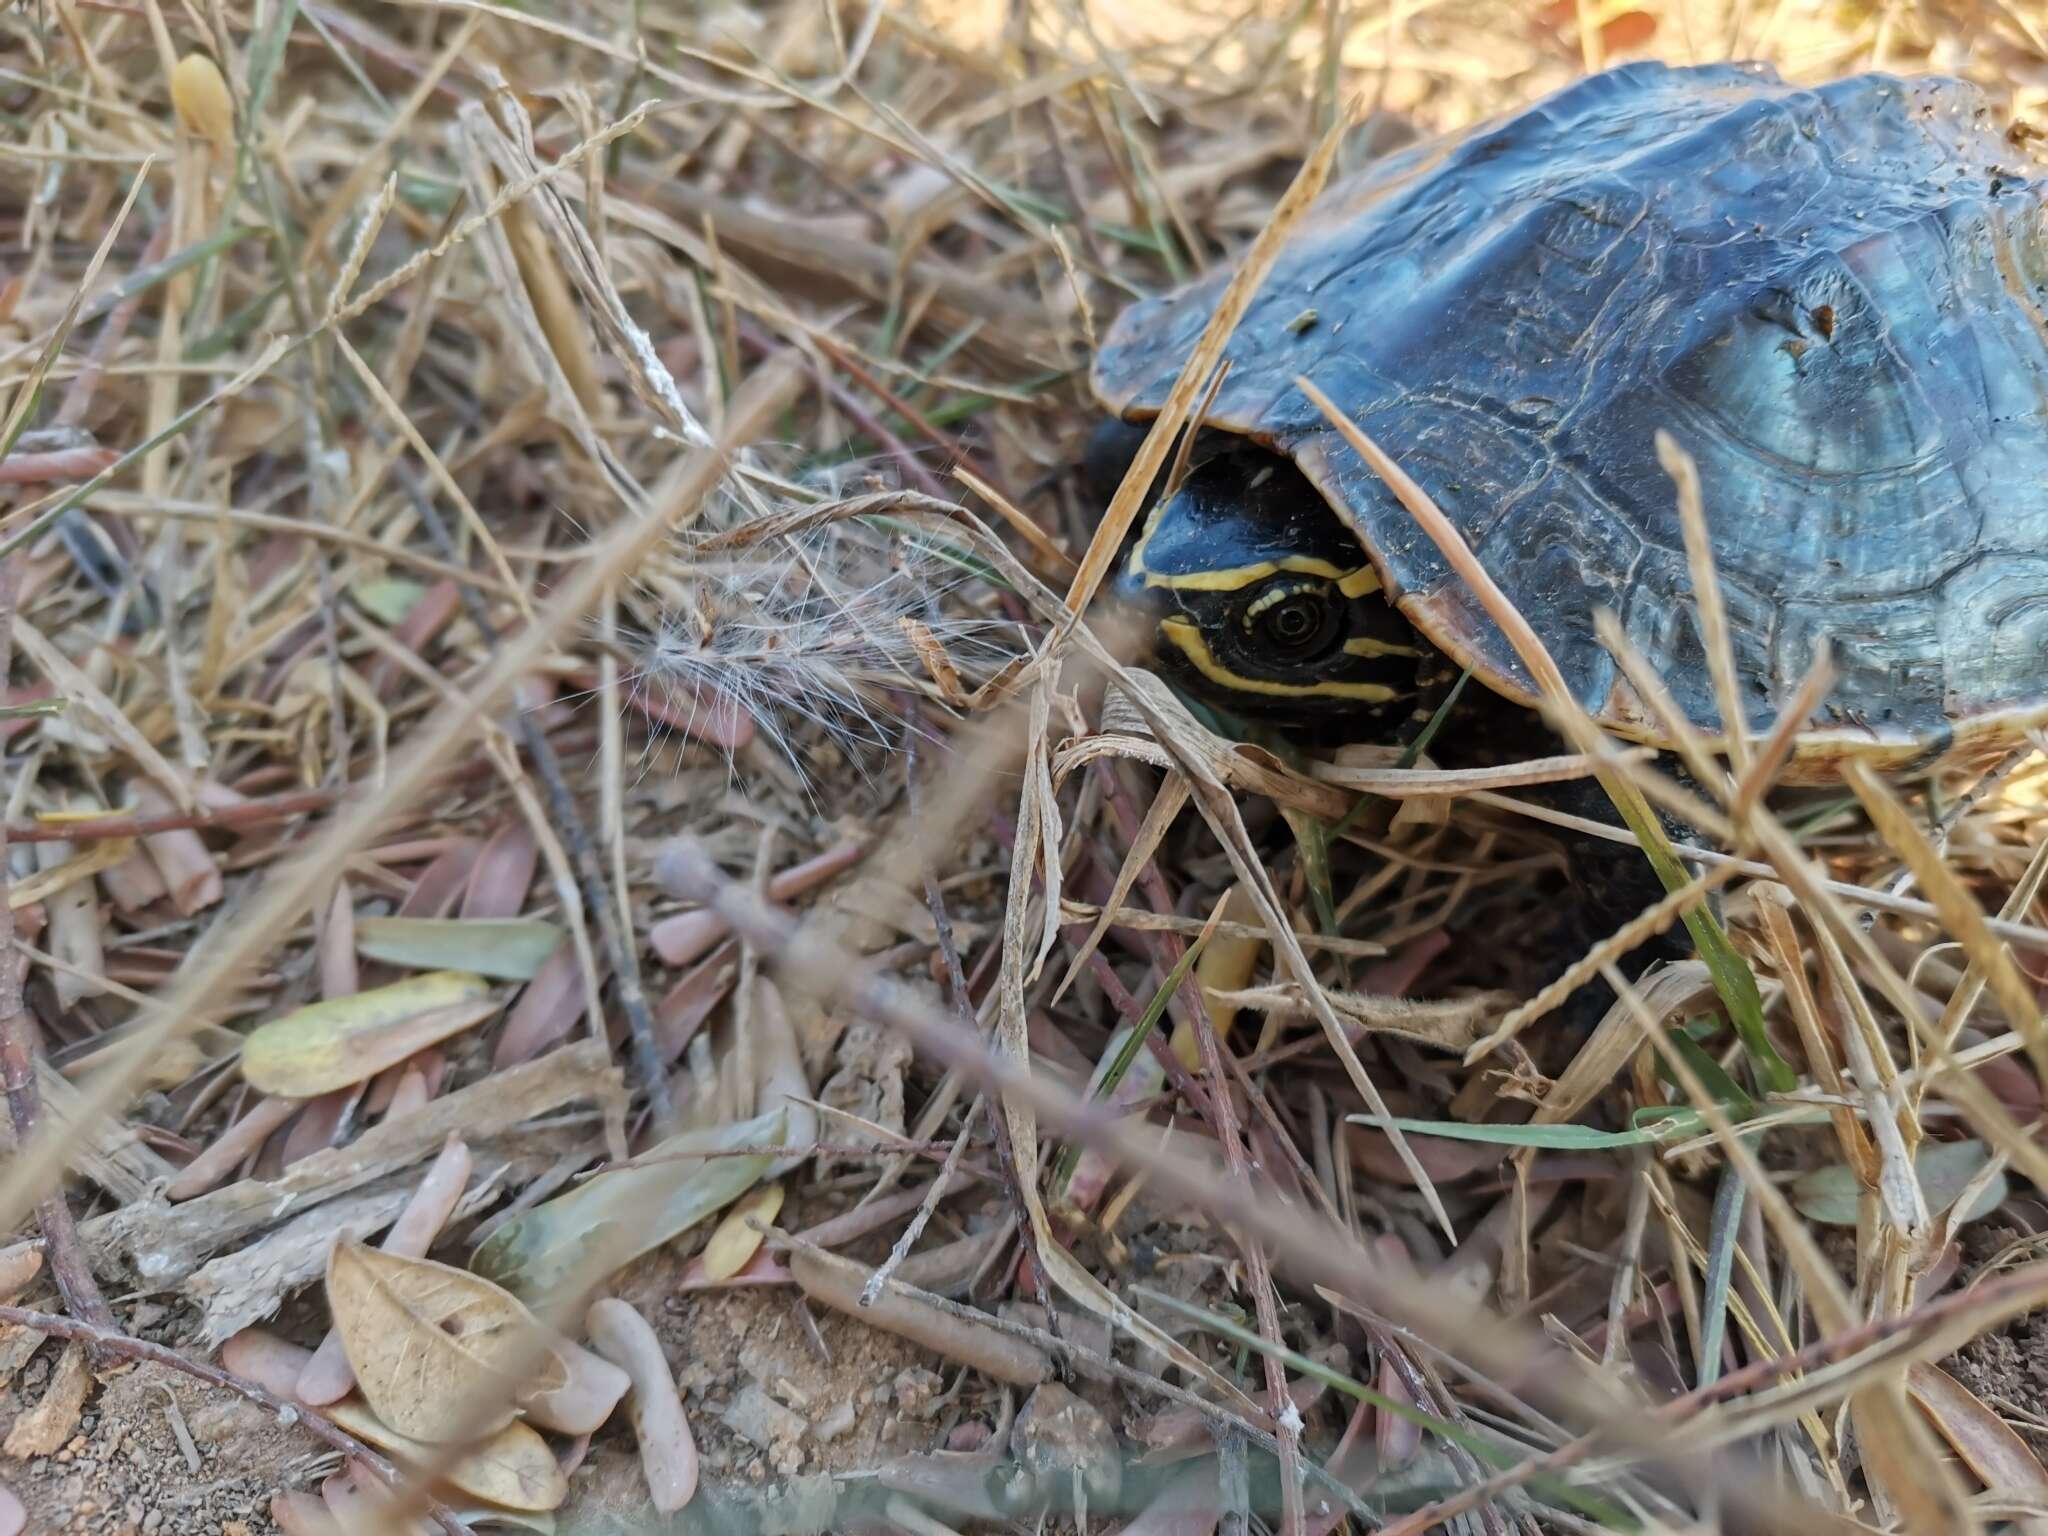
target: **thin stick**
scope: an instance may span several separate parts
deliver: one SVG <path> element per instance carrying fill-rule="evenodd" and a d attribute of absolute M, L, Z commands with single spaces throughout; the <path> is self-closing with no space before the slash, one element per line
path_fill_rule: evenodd
<path fill-rule="evenodd" d="M 324 809 L 340 798 L 340 789 L 316 788 L 251 799 L 237 805 L 218 807 L 196 807 L 193 811 L 156 814 L 115 814 L 75 820 L 34 820 L 0 823 L 0 851 L 10 844 L 29 844 L 56 841 L 76 843 L 143 836 L 175 830 L 241 829 Z"/>

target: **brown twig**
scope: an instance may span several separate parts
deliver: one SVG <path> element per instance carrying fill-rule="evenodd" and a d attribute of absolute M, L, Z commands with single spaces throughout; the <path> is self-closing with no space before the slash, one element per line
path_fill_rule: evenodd
<path fill-rule="evenodd" d="M 74 843 L 143 836 L 175 830 L 241 829 L 331 807 L 342 791 L 323 787 L 251 799 L 237 805 L 158 814 L 113 814 L 69 821 L 12 821 L 0 826 L 0 846 L 58 841 Z"/>
<path fill-rule="evenodd" d="M 35 1045 L 23 991 L 27 960 L 15 947 L 16 924 L 8 893 L 6 828 L 0 824 L 0 1081 L 4 1083 L 17 1148 L 28 1145 L 35 1135 L 41 1108 L 35 1068 Z M 66 1306 L 75 1317 L 100 1327 L 112 1328 L 113 1316 L 87 1264 L 59 1178 L 34 1206 L 50 1270 Z M 0 560 L 0 682 L 11 670 L 15 610 L 19 592 L 21 562 L 12 556 Z"/>
<path fill-rule="evenodd" d="M 10 1306 L 0 1306 L 0 1324 L 85 1343 L 105 1354 L 160 1365 L 237 1394 L 276 1415 L 281 1424 L 299 1423 L 335 1451 L 365 1464 L 395 1491 L 404 1489 L 405 1475 L 385 1456 L 314 1409 L 282 1397 L 213 1363 L 188 1357 L 168 1347 L 128 1335 L 115 1328 L 70 1317 Z M 429 1497 L 423 1511 L 449 1536 L 467 1536 L 467 1530 L 451 1509 Z"/>

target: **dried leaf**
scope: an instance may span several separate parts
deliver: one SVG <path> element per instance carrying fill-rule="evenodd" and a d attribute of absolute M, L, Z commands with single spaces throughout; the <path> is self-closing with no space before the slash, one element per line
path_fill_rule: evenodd
<path fill-rule="evenodd" d="M 585 1012 L 588 994 L 581 963 L 574 944 L 564 944 L 544 963 L 539 973 L 520 993 L 509 1012 L 494 1049 L 493 1065 L 501 1067 L 532 1058 L 568 1034 Z"/>
<path fill-rule="evenodd" d="M 395 964 L 435 970 L 460 969 L 499 979 L 530 981 L 565 937 L 553 923 L 535 919 L 472 920 L 463 918 L 381 917 L 361 919 L 357 925 L 357 946 L 361 955 Z"/>
<path fill-rule="evenodd" d="M 657 1334 L 636 1309 L 616 1298 L 603 1298 L 589 1307 L 585 1326 L 594 1348 L 632 1379 L 629 1413 L 641 1453 L 642 1466 L 654 1507 L 662 1514 L 672 1514 L 689 1503 L 699 1483 L 699 1456 L 683 1405 Z"/>
<path fill-rule="evenodd" d="M 245 1079 L 263 1091 L 287 1098 L 307 1098 L 358 1082 L 492 1015 L 501 1005 L 482 976 L 460 971 L 440 971 L 359 993 L 308 1005 L 252 1030 L 244 1046 L 242 1068 Z"/>
<path fill-rule="evenodd" d="M 446 1471 L 443 1478 L 451 1488 L 477 1499 L 520 1512 L 549 1511 L 559 1506 L 567 1494 L 567 1481 L 546 1441 L 528 1425 L 515 1421 L 505 1425 Z M 405 1437 L 388 1427 L 362 1403 L 352 1397 L 321 1410 L 335 1424 L 389 1454 L 401 1467 L 418 1468 L 438 1461 L 437 1447 Z"/>
<path fill-rule="evenodd" d="M 2048 1472 L 2027 1444 L 2004 1419 L 1955 1378 L 1936 1365 L 1918 1361 L 1907 1368 L 1906 1390 L 1939 1432 L 1988 1490 L 2040 1503 L 2048 1502 Z"/>
<path fill-rule="evenodd" d="M 442 917 L 452 910 L 466 887 L 475 865 L 481 856 L 483 844 L 476 839 L 462 838 L 454 841 L 420 871 L 396 915 L 403 917 Z"/>
<path fill-rule="evenodd" d="M 476 1430 L 476 1405 L 495 1400 L 499 1416 L 486 1422 L 490 1429 L 511 1421 L 517 1398 L 533 1391 L 557 1389 L 567 1378 L 562 1362 L 548 1349 L 530 1369 L 525 1358 L 543 1327 L 525 1306 L 501 1287 L 454 1266 L 379 1251 L 358 1243 L 340 1243 L 332 1251 L 327 1274 L 327 1298 L 360 1391 L 382 1421 L 415 1440 L 439 1442 Z"/>
<path fill-rule="evenodd" d="M 1195 972 L 1211 1023 L 1219 1038 L 1227 1038 L 1239 1009 L 1222 995 L 1243 990 L 1250 981 L 1266 943 L 1263 934 L 1255 938 L 1218 936 L 1211 939 L 1198 961 Z M 1221 919 L 1256 927 L 1261 926 L 1257 905 L 1241 885 L 1233 885 L 1225 899 Z M 1183 1055 L 1184 1063 L 1194 1067 L 1196 1061 Z M 1174 1045 L 1178 1053 L 1181 1042 L 1177 1039 Z"/>
<path fill-rule="evenodd" d="M 783 1203 L 784 1188 L 778 1183 L 763 1186 L 735 1205 L 714 1231 L 702 1254 L 704 1279 L 709 1283 L 721 1283 L 741 1271 L 757 1252 L 765 1238 L 765 1232 L 759 1228 L 773 1222 Z"/>
<path fill-rule="evenodd" d="M 488 840 L 471 871 L 459 914 L 467 922 L 512 919 L 523 909 L 538 865 L 539 847 L 532 828 L 523 819 L 502 825 Z"/>

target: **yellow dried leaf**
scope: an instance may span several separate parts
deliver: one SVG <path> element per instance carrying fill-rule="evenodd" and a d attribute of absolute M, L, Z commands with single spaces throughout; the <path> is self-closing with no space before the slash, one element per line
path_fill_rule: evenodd
<path fill-rule="evenodd" d="M 1218 994 L 1239 992 L 1248 986 L 1266 942 L 1264 937 L 1238 937 L 1219 933 L 1210 939 L 1194 967 L 1209 1017 L 1219 1039 L 1228 1039 L 1238 1011 L 1237 1007 L 1219 1000 Z M 1249 892 L 1240 884 L 1233 886 L 1225 899 L 1222 921 L 1253 926 L 1261 925 L 1261 915 Z M 1199 1046 L 1191 1039 L 1185 1042 L 1189 1053 L 1180 1057 L 1191 1068 L 1199 1064 Z M 1176 1036 L 1175 1049 L 1180 1052 L 1183 1042 Z"/>
<path fill-rule="evenodd" d="M 251 1085 L 281 1098 L 307 1098 L 367 1079 L 380 1070 L 487 1018 L 501 1006 L 484 977 L 470 972 L 438 970 L 387 986 L 312 1004 L 261 1025 L 248 1036 L 243 1049 L 242 1074 Z"/>
<path fill-rule="evenodd" d="M 461 1458 L 442 1475 L 449 1488 L 490 1504 L 521 1512 L 551 1511 L 566 1497 L 566 1480 L 545 1440 L 529 1426 L 517 1421 L 504 1425 L 473 1452 Z M 373 1414 L 365 1404 L 353 1397 L 319 1410 L 338 1426 L 390 1454 L 401 1467 L 416 1468 L 438 1460 L 436 1447 L 396 1433 Z"/>
<path fill-rule="evenodd" d="M 483 1421 L 490 1428 L 510 1421 L 520 1398 L 561 1388 L 567 1378 L 566 1366 L 552 1348 L 532 1349 L 543 1326 L 516 1297 L 495 1284 L 453 1266 L 391 1254 L 356 1243 L 340 1243 L 330 1256 L 327 1278 L 329 1307 L 361 1392 L 381 1420 L 412 1439 L 440 1443 L 478 1430 L 475 1416 L 481 1404 L 498 1404 L 498 1418 Z"/>
<path fill-rule="evenodd" d="M 756 1221 L 764 1225 L 774 1220 L 783 1203 L 784 1193 L 781 1184 L 770 1184 L 758 1188 L 732 1208 L 711 1236 L 702 1255 L 706 1278 L 713 1282 L 721 1282 L 738 1273 L 753 1258 L 766 1234 L 751 1224 Z"/>
<path fill-rule="evenodd" d="M 231 94 L 219 69 L 212 59 L 204 54 L 192 53 L 181 58 L 174 67 L 170 79 L 170 95 L 180 122 L 187 131 L 206 140 L 217 149 L 225 148 L 234 142 L 234 110 Z"/>

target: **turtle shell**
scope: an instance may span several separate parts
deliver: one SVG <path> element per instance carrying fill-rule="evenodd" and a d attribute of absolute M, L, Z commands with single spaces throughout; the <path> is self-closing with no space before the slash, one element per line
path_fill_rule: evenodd
<path fill-rule="evenodd" d="M 1793 780 L 1825 780 L 1848 752 L 1895 764 L 1993 751 L 2048 715 L 2048 227 L 2043 186 L 1973 87 L 1950 79 L 1861 75 L 1811 90 L 1787 85 L 1766 65 L 1634 65 L 1584 79 L 1521 113 L 1450 142 L 1414 147 L 1331 191 L 1290 241 L 1229 343 L 1230 370 L 1205 421 L 1291 455 L 1363 542 L 1389 593 L 1424 634 L 1503 694 L 1533 699 L 1530 676 L 1427 536 L 1294 384 L 1310 377 L 1435 499 L 1548 646 L 1579 700 L 1610 729 L 1655 741 L 1647 711 L 1594 635 L 1595 610 L 1611 609 L 1696 726 L 1718 737 L 1722 727 L 1699 632 L 1673 485 L 1655 457 L 1654 432 L 1665 427 L 1697 460 L 1750 730 L 1768 730 L 1827 640 L 1838 679 L 1824 710 L 1802 732 Z M 1136 419 L 1158 413 L 1229 276 L 1221 273 L 1123 311 L 1096 360 L 1095 386 L 1108 405 Z"/>

